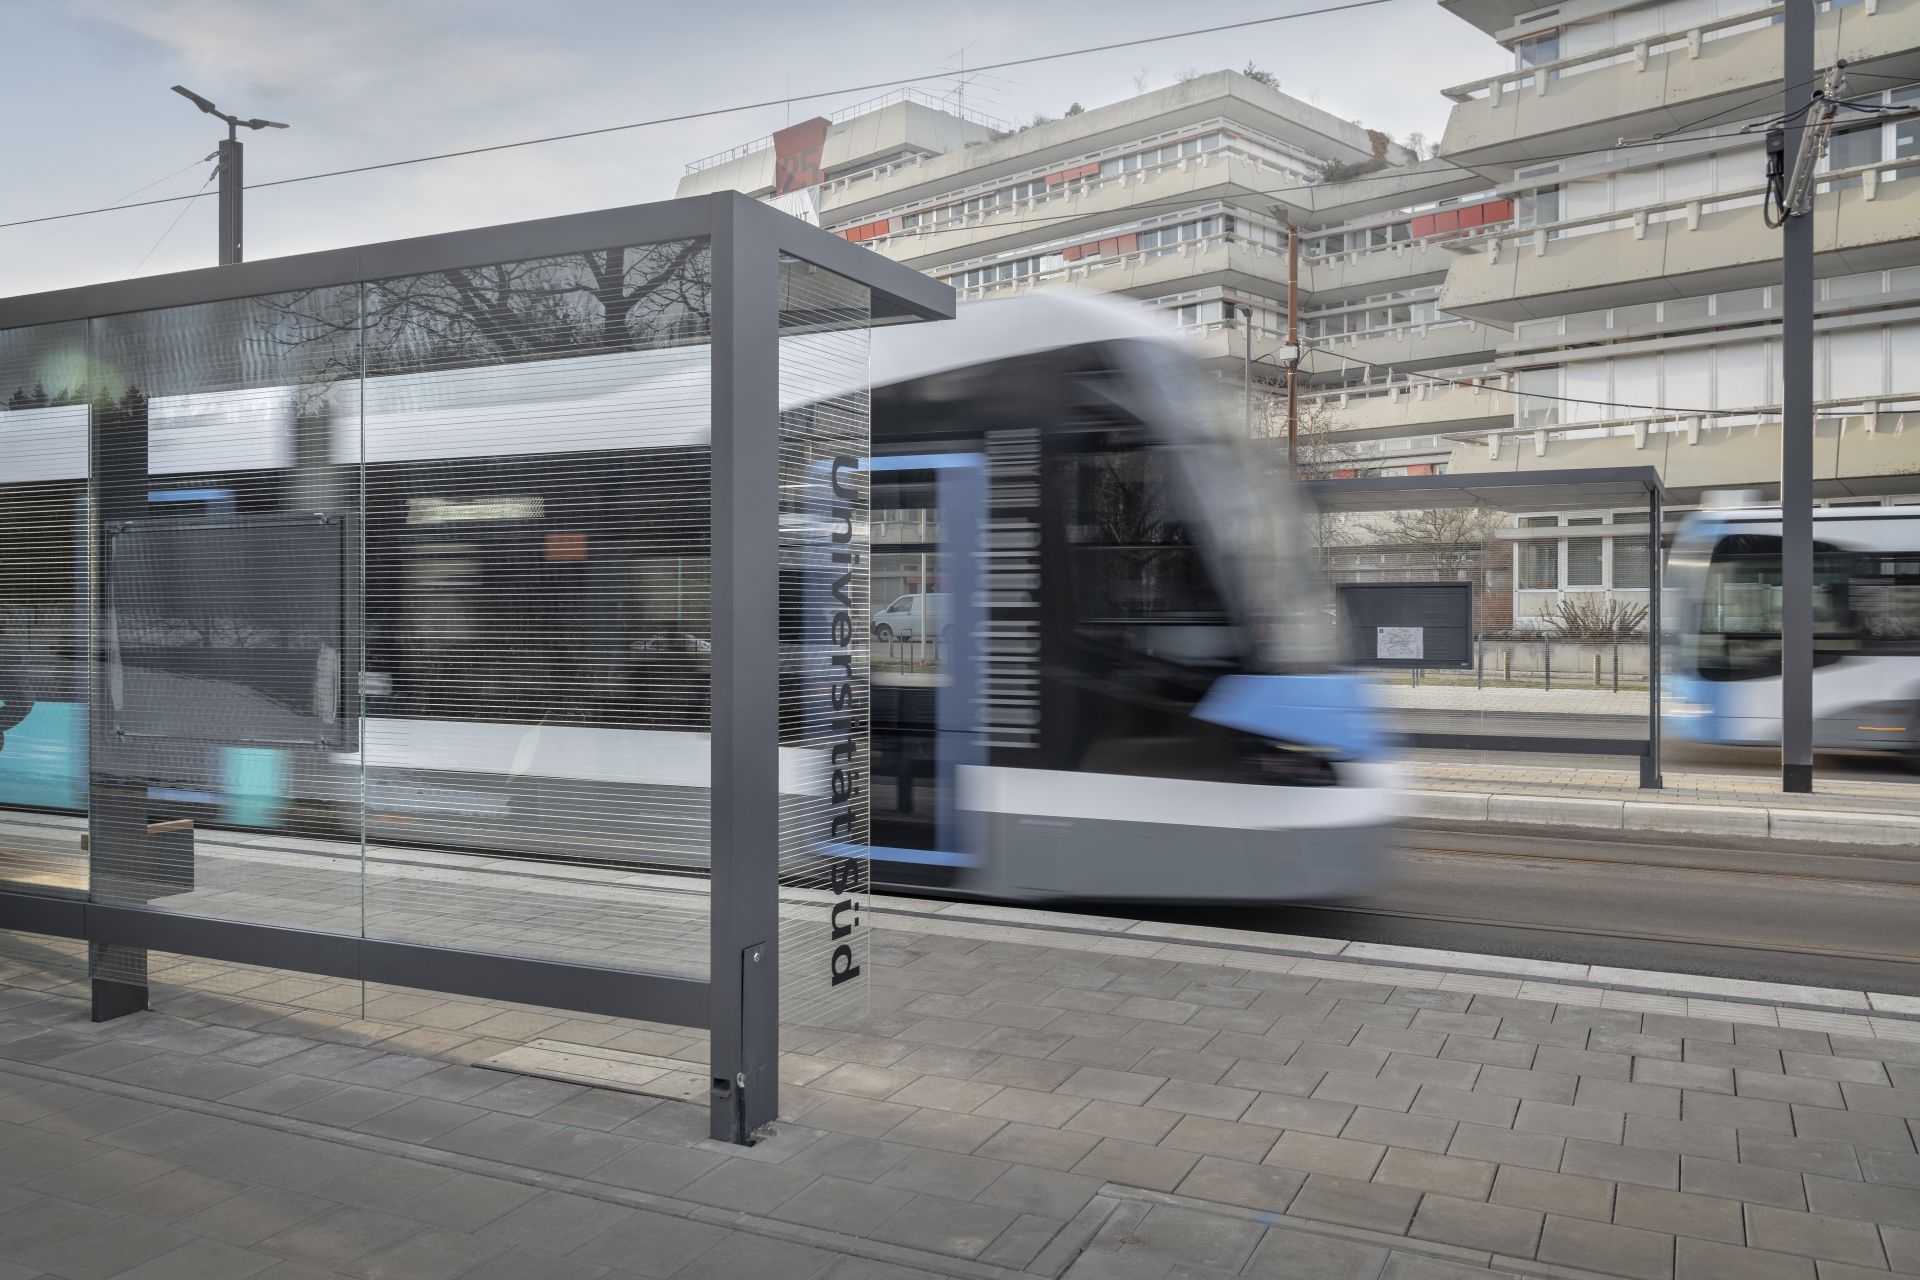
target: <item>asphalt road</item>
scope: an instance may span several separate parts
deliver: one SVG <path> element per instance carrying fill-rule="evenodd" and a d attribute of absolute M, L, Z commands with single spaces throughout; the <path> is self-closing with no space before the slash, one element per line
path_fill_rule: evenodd
<path fill-rule="evenodd" d="M 1847 852 L 1828 846 L 1748 849 L 1642 843 L 1551 834 L 1509 835 L 1427 828 L 1406 831 L 1393 878 L 1377 892 L 1346 902 L 1308 907 L 1115 908 L 1115 913 L 1274 932 L 1904 994 L 1920 994 L 1920 853 L 1894 849 Z"/>

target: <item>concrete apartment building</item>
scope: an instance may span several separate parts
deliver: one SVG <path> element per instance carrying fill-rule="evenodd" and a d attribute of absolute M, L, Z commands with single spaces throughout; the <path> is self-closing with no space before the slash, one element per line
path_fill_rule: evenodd
<path fill-rule="evenodd" d="M 892 96 L 689 165 L 679 195 L 733 188 L 771 200 L 850 239 L 951 282 L 964 300 L 1059 286 L 1117 293 L 1163 310 L 1170 324 L 1196 337 L 1204 358 L 1237 371 L 1244 354 L 1239 320 L 1223 304 L 1252 308 L 1256 359 L 1269 355 L 1284 332 L 1287 259 L 1284 224 L 1310 215 L 1316 195 L 1350 186 L 1353 217 L 1448 198 L 1480 179 L 1440 163 L 1416 165 L 1404 147 L 1238 73 L 1218 71 L 1124 101 L 1017 128 L 916 93 Z M 1401 329 L 1430 313 L 1444 270 L 1439 257 L 1354 269 L 1364 253 L 1342 254 L 1324 286 L 1303 263 L 1302 296 L 1338 300 L 1340 325 L 1370 300 Z M 1362 350 L 1371 359 L 1420 358 L 1404 340 Z M 1376 170 L 1392 178 L 1349 184 L 1327 183 L 1328 171 Z M 1267 359 L 1258 370 L 1269 381 L 1282 373 Z M 1342 339 L 1390 325 L 1343 329 Z M 817 169 L 794 157 L 810 147 Z"/>
<path fill-rule="evenodd" d="M 1161 310 L 1210 363 L 1238 378 L 1246 336 L 1234 307 L 1251 307 L 1257 376 L 1278 380 L 1286 290 L 1285 223 L 1299 227 L 1307 416 L 1318 470 L 1335 474 L 1515 471 L 1652 463 L 1676 490 L 1767 487 L 1778 478 L 1778 235 L 1761 222 L 1762 134 L 1746 127 L 1779 114 L 1780 8 L 1757 0 L 1579 0 L 1545 9 L 1504 0 L 1443 0 L 1444 7 L 1512 52 L 1513 71 L 1444 90 L 1454 103 L 1437 158 L 1420 160 L 1389 140 L 1234 72 L 1221 72 L 1021 130 L 911 93 L 800 126 L 690 167 L 679 194 L 733 187 L 771 199 L 869 247 L 951 281 L 965 299 L 1058 286 L 1121 293 Z M 1843 116 L 1815 202 L 1818 296 L 1816 479 L 1825 500 L 1883 502 L 1920 494 L 1920 302 L 1920 119 Z M 1513 552 L 1515 624 L 1544 619 L 1570 591 L 1644 596 L 1644 557 L 1604 528 L 1632 512 L 1523 517 Z M 1852 99 L 1896 109 L 1920 103 L 1920 0 L 1847 0 L 1818 14 L 1820 56 L 1848 59 Z"/>

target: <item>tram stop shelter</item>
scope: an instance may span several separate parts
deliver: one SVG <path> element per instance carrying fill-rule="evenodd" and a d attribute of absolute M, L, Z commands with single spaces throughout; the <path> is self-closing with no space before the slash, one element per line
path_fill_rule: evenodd
<path fill-rule="evenodd" d="M 1314 481 L 1308 485 L 1318 512 L 1325 517 L 1384 515 L 1397 512 L 1477 509 L 1514 515 L 1626 509 L 1645 511 L 1647 686 L 1644 716 L 1596 713 L 1567 699 L 1540 698 L 1525 707 L 1484 696 L 1484 663 L 1474 655 L 1475 686 L 1433 708 L 1408 711 L 1406 741 L 1413 747 L 1448 750 L 1624 756 L 1638 758 L 1640 787 L 1661 788 L 1661 522 L 1666 493 L 1655 467 L 1567 468 L 1545 473 L 1459 473 L 1423 476 L 1378 476 Z M 1558 523 L 1550 530 L 1501 530 L 1506 541 L 1560 541 L 1570 537 L 1612 535 L 1613 528 L 1574 530 Z M 1472 572 L 1461 560 L 1450 571 L 1465 580 Z"/>
<path fill-rule="evenodd" d="M 874 325 L 952 318 L 951 288 L 734 192 L 0 299 L 0 930 L 85 940 L 97 1020 L 147 1007 L 149 954 L 159 952 L 707 1029 L 713 1137 L 743 1142 L 775 1116 L 781 1010 L 814 1018 L 866 1002 L 868 338 Z"/>

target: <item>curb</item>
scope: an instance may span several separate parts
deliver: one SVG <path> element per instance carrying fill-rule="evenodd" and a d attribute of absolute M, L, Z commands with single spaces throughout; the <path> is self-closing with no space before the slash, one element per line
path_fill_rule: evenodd
<path fill-rule="evenodd" d="M 1772 1008 L 1781 1026 L 1920 1042 L 1920 995 L 1818 987 L 1723 977 L 1302 936 L 1004 906 L 964 900 L 948 902 L 877 895 L 873 904 L 891 927 L 1054 946 L 1069 945 L 1089 951 L 1244 966 L 1266 960 L 1288 964 L 1286 971 L 1316 977 L 1370 981 L 1735 1021 L 1753 1021 L 1739 1010 Z"/>
<path fill-rule="evenodd" d="M 1707 835 L 1866 845 L 1920 845 L 1920 815 L 1848 812 L 1835 810 L 1734 806 L 1479 792 L 1410 790 L 1403 793 L 1408 817 L 1492 825 L 1577 827 L 1582 829 L 1629 831 L 1642 834 Z"/>

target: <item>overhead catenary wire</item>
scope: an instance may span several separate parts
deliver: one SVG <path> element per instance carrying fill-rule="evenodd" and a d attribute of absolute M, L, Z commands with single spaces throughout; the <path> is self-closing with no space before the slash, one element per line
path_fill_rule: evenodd
<path fill-rule="evenodd" d="M 700 110 L 642 120 L 399 159 L 247 184 L 243 189 L 251 191 L 505 151 L 782 106 L 794 103 L 906 86 L 946 78 L 947 72 L 931 72 Z M 1379 6 L 1395 0 L 1345 0 L 1341 3 L 1305 10 L 1005 60 L 980 66 L 975 71 L 992 71 L 1199 36 L 1233 31 Z M 3 229 L 199 198 L 198 193 L 1 222 Z"/>
<path fill-rule="evenodd" d="M 142 256 L 129 276 L 137 276 L 146 263 L 169 237 L 192 206 L 188 203 L 183 203 L 168 226 Z M 203 194 L 219 174 L 217 166 L 203 182 L 197 194 Z"/>

